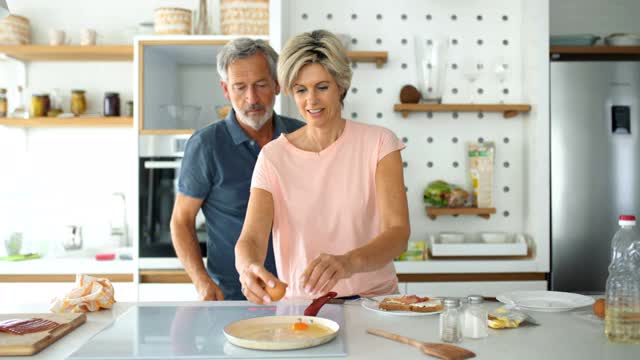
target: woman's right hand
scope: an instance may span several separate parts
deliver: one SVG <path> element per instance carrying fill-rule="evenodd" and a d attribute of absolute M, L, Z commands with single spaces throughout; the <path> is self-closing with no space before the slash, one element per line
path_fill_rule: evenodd
<path fill-rule="evenodd" d="M 241 288 L 242 292 L 248 300 L 259 305 L 271 303 L 271 299 L 265 289 L 265 286 L 275 287 L 277 278 L 267 270 L 264 266 L 257 263 L 253 263 L 248 265 L 240 275 Z"/>

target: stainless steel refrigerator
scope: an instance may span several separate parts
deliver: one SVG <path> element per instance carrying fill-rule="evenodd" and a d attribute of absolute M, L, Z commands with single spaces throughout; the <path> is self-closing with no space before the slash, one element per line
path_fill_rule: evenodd
<path fill-rule="evenodd" d="M 578 292 L 603 292 L 608 274 L 611 240 L 618 228 L 617 219 L 620 214 L 640 214 L 640 61 L 551 61 L 551 96 L 551 230 L 551 286 L 552 290 Z"/>

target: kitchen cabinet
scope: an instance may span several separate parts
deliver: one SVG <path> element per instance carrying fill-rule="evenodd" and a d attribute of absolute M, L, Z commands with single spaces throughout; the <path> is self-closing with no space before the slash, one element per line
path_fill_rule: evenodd
<path fill-rule="evenodd" d="M 198 129 L 220 119 L 216 111 L 216 106 L 224 106 L 228 104 L 220 85 L 220 80 L 216 68 L 216 57 L 220 49 L 232 38 L 223 36 L 208 36 L 203 38 L 178 40 L 151 38 L 137 39 L 135 60 L 137 87 L 137 108 L 138 129 L 141 134 L 189 134 Z"/>
<path fill-rule="evenodd" d="M 54 298 L 59 297 L 63 297 L 71 291 L 74 287 L 74 282 L 42 282 L 38 283 L 30 282 L 8 282 L 6 283 L 0 283 L 0 306 L 3 307 L 10 304 L 19 304 L 45 302 L 47 303 Z M 124 302 L 137 301 L 137 293 L 136 284 L 129 282 L 112 282 L 114 289 L 114 295 L 117 302 Z"/>
<path fill-rule="evenodd" d="M 136 70 L 137 92 L 137 121 L 139 134 L 189 134 L 196 130 L 222 118 L 217 111 L 220 107 L 229 105 L 229 101 L 224 97 L 216 67 L 216 57 L 221 48 L 235 37 L 231 36 L 179 36 L 177 37 L 147 37 L 136 39 L 134 60 Z M 364 62 L 375 63 L 377 67 L 382 67 L 387 61 L 389 54 L 385 51 L 349 51 L 349 58 L 354 62 Z M 276 112 L 280 112 L 278 98 L 274 107 Z M 254 38 L 269 40 L 263 35 Z"/>

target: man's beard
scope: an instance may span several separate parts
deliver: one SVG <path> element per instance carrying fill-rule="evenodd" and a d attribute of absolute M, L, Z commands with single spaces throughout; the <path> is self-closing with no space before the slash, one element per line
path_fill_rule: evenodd
<path fill-rule="evenodd" d="M 267 107 L 261 105 L 252 105 L 242 111 L 236 111 L 236 116 L 238 120 L 244 124 L 249 126 L 255 130 L 259 130 L 272 118 L 273 114 L 273 110 L 271 106 Z M 265 110 L 264 114 L 258 117 L 247 115 L 244 112 L 255 111 L 257 110 Z"/>

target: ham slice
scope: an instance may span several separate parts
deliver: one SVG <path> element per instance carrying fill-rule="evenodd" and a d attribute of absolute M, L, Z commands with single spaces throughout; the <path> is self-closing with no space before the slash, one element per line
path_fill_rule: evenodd
<path fill-rule="evenodd" d="M 28 318 L 26 319 L 10 319 L 0 322 L 0 331 L 16 335 L 22 335 L 26 334 L 33 333 L 54 329 L 60 325 L 59 323 L 49 320 L 38 318 Z"/>
<path fill-rule="evenodd" d="M 417 303 L 429 301 L 429 297 L 420 297 L 416 295 L 408 295 L 400 298 L 395 298 L 394 300 L 403 303 L 401 304 L 409 305 Z"/>

